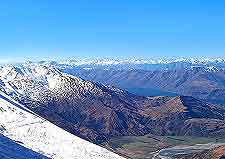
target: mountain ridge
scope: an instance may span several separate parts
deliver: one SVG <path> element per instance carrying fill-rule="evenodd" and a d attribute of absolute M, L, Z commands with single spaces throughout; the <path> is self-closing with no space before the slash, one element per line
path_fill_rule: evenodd
<path fill-rule="evenodd" d="M 77 158 L 78 159 L 94 158 L 92 159 L 105 158 L 113 159 L 116 158 L 123 158 L 103 148 L 88 142 L 65 131 L 49 122 L 45 119 L 41 118 L 35 114 L 27 110 L 27 108 L 18 103 L 0 91 L 0 110 L 1 127 L 0 134 L 8 138 L 25 147 L 33 150 L 50 158 L 59 159 L 64 158 L 73 159 Z M 16 151 L 14 155 L 18 154 Z M 5 137 L 1 137 L 2 140 Z"/>
<path fill-rule="evenodd" d="M 53 65 L 48 66 L 44 64 L 30 64 L 19 68 L 25 69 L 26 71 L 22 70 L 18 71 L 19 67 L 7 69 L 8 73 L 0 71 L 0 78 L 2 82 L 1 86 L 7 94 L 21 102 L 36 113 L 71 133 L 88 140 L 96 143 L 100 143 L 109 139 L 114 136 L 143 135 L 150 133 L 154 134 L 167 135 L 214 136 L 214 135 L 223 136 L 224 127 L 220 123 L 224 124 L 224 108 L 212 104 L 208 104 L 203 101 L 190 97 L 183 96 L 167 97 L 148 97 L 138 96 L 117 88 L 90 81 L 61 72 Z"/>

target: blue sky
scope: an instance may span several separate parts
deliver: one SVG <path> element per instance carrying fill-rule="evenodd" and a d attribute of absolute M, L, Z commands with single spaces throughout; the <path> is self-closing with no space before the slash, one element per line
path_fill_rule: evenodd
<path fill-rule="evenodd" d="M 31 59 L 41 59 L 52 58 L 59 59 L 73 56 L 86 57 L 112 57 L 116 56 L 129 57 L 173 57 L 180 56 L 185 57 L 218 56 L 225 56 L 225 0 L 25 0 L 24 0 L 0 0 L 0 61 Z"/>

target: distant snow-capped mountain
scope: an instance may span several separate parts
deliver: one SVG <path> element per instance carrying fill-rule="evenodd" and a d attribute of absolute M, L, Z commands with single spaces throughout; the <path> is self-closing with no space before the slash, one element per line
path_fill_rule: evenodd
<path fill-rule="evenodd" d="M 122 59 L 108 58 L 86 59 L 81 59 L 77 58 L 79 59 L 72 59 L 59 62 L 55 64 L 60 68 L 63 69 L 67 69 L 73 67 L 73 68 L 92 69 L 123 69 L 132 69 L 153 70 L 169 70 L 192 69 L 192 67 L 204 67 L 206 71 L 207 70 L 210 71 L 211 69 L 209 68 L 214 67 L 219 70 L 221 69 L 225 69 L 225 58 L 205 58 L 201 59 L 197 58 L 185 58 L 163 59 L 138 59 L 140 58 L 134 59 Z"/>
<path fill-rule="evenodd" d="M 200 68 L 205 71 L 214 71 L 225 70 L 225 58 L 173 58 L 169 59 L 149 58 L 72 58 L 70 59 L 58 61 L 48 61 L 32 62 L 28 62 L 26 63 L 27 65 L 32 64 L 52 65 L 61 70 L 76 69 L 84 69 L 88 70 L 93 69 L 106 69 L 127 70 L 148 70 L 152 71 L 157 70 L 179 70 L 186 69 L 190 70 L 194 69 L 198 67 L 200 70 Z M 22 65 L 24 66 L 26 64 L 15 64 L 18 66 Z"/>
<path fill-rule="evenodd" d="M 63 72 L 80 77 L 85 79 L 103 83 L 107 85 L 113 85 L 120 88 L 128 90 L 135 94 L 143 95 L 147 96 L 156 95 L 173 95 L 175 94 L 192 96 L 199 99 L 208 101 L 214 103 L 221 104 L 225 104 L 224 91 L 225 87 L 224 82 L 225 78 L 224 74 L 225 68 L 225 58 L 204 58 L 200 59 L 194 58 L 177 58 L 172 60 L 164 59 L 165 60 L 145 59 L 141 60 L 137 59 L 133 60 L 125 60 L 121 59 L 117 60 L 116 59 L 117 63 L 109 62 L 112 64 L 103 65 L 94 63 L 93 61 L 90 63 L 80 65 L 75 62 L 71 61 L 67 61 L 65 64 L 61 63 L 54 65 L 58 68 Z M 108 59 L 103 59 L 102 64 L 103 62 Z"/>
<path fill-rule="evenodd" d="M 0 154 L 1 158 L 7 158 L 30 159 L 34 158 L 41 159 L 49 158 L 56 159 L 123 159 L 118 155 L 113 153 L 101 147 L 88 142 L 67 132 L 44 119 L 22 105 L 18 103 L 0 91 Z"/>
<path fill-rule="evenodd" d="M 177 63 L 181 62 L 195 64 L 201 64 L 218 63 L 225 63 L 225 58 L 184 58 L 161 59 L 141 58 L 126 58 L 128 59 L 120 58 L 92 58 L 94 59 L 88 58 L 78 58 L 76 59 L 72 59 L 61 61 L 60 60 L 59 64 L 78 65 L 109 65 L 128 64 L 162 64 Z"/>

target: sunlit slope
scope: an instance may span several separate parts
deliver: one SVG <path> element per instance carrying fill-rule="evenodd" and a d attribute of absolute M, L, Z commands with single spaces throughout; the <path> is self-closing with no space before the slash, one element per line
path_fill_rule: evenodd
<path fill-rule="evenodd" d="M 123 158 L 103 148 L 88 142 L 65 131 L 44 119 L 35 114 L 23 106 L 19 104 L 13 100 L 9 97 L 0 92 L 0 116 L 1 134 L 8 138 L 13 140 L 25 147 L 51 158 L 58 159 L 116 159 Z"/>

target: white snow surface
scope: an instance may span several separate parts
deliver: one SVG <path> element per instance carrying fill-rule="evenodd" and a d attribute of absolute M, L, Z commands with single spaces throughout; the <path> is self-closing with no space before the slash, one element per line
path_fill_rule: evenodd
<path fill-rule="evenodd" d="M 219 58 L 172 58 L 170 59 L 166 58 L 162 59 L 158 58 L 74 58 L 66 60 L 60 61 L 59 60 L 59 64 L 75 65 L 79 66 L 80 65 L 109 65 L 128 64 L 165 64 L 181 62 L 185 62 L 193 64 L 199 64 L 218 63 L 225 63 L 225 58 L 221 58 L 223 57 Z"/>
<path fill-rule="evenodd" d="M 22 105 L 18 103 L 0 91 L 0 134 L 11 139 L 15 141 L 23 146 L 50 158 L 55 159 L 122 159 L 124 158 L 101 147 L 84 140 L 58 127 L 34 113 Z"/>
<path fill-rule="evenodd" d="M 49 159 L 49 158 L 31 150 L 31 149 L 26 148 L 23 146 L 17 143 L 19 141 L 14 141 L 6 137 L 1 134 L 0 135 L 0 158 L 3 159 Z"/>

